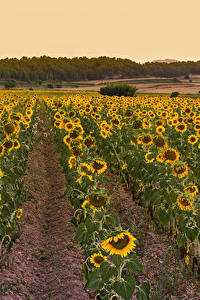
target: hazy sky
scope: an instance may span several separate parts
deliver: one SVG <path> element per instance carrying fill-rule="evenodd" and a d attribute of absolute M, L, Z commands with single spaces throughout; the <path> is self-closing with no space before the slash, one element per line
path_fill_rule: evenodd
<path fill-rule="evenodd" d="M 104 56 L 129 58 L 138 62 L 150 61 L 155 59 L 166 58 L 173 58 L 183 60 L 200 60 L 200 0 L 113 0 L 9 0 L 0 0 L 0 9 L 1 13 L 0 20 L 0 58 L 9 57 L 35 56 L 46 55 L 58 57 L 61 56 L 71 57 L 78 56 Z"/>

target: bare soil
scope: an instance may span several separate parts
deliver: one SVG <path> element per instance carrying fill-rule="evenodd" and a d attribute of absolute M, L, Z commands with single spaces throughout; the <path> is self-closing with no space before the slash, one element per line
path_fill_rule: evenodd
<path fill-rule="evenodd" d="M 31 154 L 28 174 L 24 177 L 26 191 L 31 195 L 32 199 L 23 204 L 23 215 L 20 221 L 22 234 L 20 238 L 14 246 L 7 261 L 1 265 L 0 274 L 0 284 L 3 284 L 3 288 L 8 288 L 8 292 L 2 293 L 0 287 L 0 299 L 5 300 L 45 300 L 49 299 L 58 300 L 72 299 L 77 300 L 86 300 L 92 298 L 84 288 L 81 272 L 81 268 L 84 258 L 78 245 L 73 244 L 75 227 L 70 223 L 73 212 L 68 200 L 64 195 L 66 184 L 65 179 L 58 161 L 58 157 L 54 153 L 53 133 L 50 130 L 44 110 L 38 123 L 38 127 L 36 134 L 41 136 L 41 140 L 37 145 Z"/>

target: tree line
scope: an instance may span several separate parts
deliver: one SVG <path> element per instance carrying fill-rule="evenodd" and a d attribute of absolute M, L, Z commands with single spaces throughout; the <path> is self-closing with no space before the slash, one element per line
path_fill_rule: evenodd
<path fill-rule="evenodd" d="M 167 77 L 187 76 L 190 74 L 200 74 L 200 61 L 195 62 L 191 61 L 183 62 L 174 62 L 169 64 L 156 62 L 148 62 L 143 64 L 135 62 L 129 59 L 115 58 L 106 57 L 104 56 L 96 58 L 79 57 L 71 58 L 61 57 L 57 58 L 45 56 L 35 57 L 30 58 L 26 57 L 22 57 L 21 59 L 13 58 L 0 59 L 0 79 L 13 79 L 23 81 L 68 81 L 91 80 L 96 80 L 107 79 L 115 77 L 122 78 L 129 78 L 146 76 Z"/>

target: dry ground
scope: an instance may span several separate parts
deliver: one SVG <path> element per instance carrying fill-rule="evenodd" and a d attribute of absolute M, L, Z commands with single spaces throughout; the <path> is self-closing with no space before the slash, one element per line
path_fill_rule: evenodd
<path fill-rule="evenodd" d="M 68 200 L 63 194 L 66 186 L 65 179 L 61 167 L 58 162 L 58 158 L 54 153 L 53 135 L 49 128 L 44 112 L 41 116 L 45 122 L 40 120 L 37 134 L 40 134 L 42 139 L 37 145 L 31 154 L 28 174 L 24 177 L 26 191 L 32 195 L 32 200 L 23 204 L 23 216 L 20 221 L 22 234 L 20 238 L 14 246 L 10 254 L 10 263 L 2 265 L 0 271 L 0 283 L 4 283 L 11 290 L 2 296 L 0 292 L 0 299 L 5 300 L 48 300 L 46 299 L 61 300 L 72 299 L 76 300 L 91 299 L 86 290 L 85 292 L 81 272 L 81 268 L 84 258 L 78 245 L 73 244 L 75 228 L 70 222 L 73 212 Z"/>

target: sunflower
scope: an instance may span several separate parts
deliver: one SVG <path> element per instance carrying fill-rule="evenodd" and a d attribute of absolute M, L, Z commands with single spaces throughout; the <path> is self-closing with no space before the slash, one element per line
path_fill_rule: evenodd
<path fill-rule="evenodd" d="M 145 146 L 148 146 L 152 144 L 152 136 L 149 134 L 145 135 L 143 135 L 141 139 L 141 143 Z"/>
<path fill-rule="evenodd" d="M 68 161 L 68 166 L 69 164 L 70 169 L 75 169 L 76 167 L 76 157 L 75 156 L 71 156 Z"/>
<path fill-rule="evenodd" d="M 94 137 L 93 139 L 91 136 L 87 136 L 83 141 L 83 145 L 87 148 L 91 148 L 94 147 L 95 143 Z"/>
<path fill-rule="evenodd" d="M 152 157 L 152 152 L 148 152 L 147 154 L 146 152 L 145 159 L 148 163 L 154 162 L 153 161 L 156 159 Z"/>
<path fill-rule="evenodd" d="M 96 253 L 91 256 L 90 260 L 92 264 L 94 264 L 95 267 L 99 268 L 102 262 L 103 262 L 107 261 L 107 257 L 102 255 L 100 252 L 98 253 Z"/>
<path fill-rule="evenodd" d="M 18 209 L 17 214 L 16 212 L 16 216 L 19 220 L 21 218 L 22 214 L 22 209 Z"/>
<path fill-rule="evenodd" d="M 82 208 L 86 209 L 86 206 L 89 205 L 92 210 L 103 209 L 104 209 L 108 202 L 108 198 L 106 194 L 105 194 L 101 191 L 97 192 L 93 192 L 90 194 L 88 196 L 87 200 L 84 201 L 82 205 Z"/>
<path fill-rule="evenodd" d="M 198 192 L 198 187 L 194 185 L 188 185 L 184 190 L 187 194 L 188 192 L 188 195 L 192 197 L 193 196 L 195 196 Z"/>
<path fill-rule="evenodd" d="M 21 146 L 19 141 L 17 140 L 13 140 L 13 145 L 15 149 L 19 149 L 20 147 Z"/>
<path fill-rule="evenodd" d="M 159 126 L 156 128 L 156 132 L 159 134 L 163 134 L 161 133 L 165 132 L 165 128 L 163 126 Z"/>
<path fill-rule="evenodd" d="M 142 121 L 140 120 L 135 120 L 132 125 L 133 128 L 136 129 L 142 129 Z"/>
<path fill-rule="evenodd" d="M 186 164 L 183 163 L 178 165 L 173 165 L 173 169 L 175 176 L 179 176 L 177 177 L 182 178 L 186 176 L 187 176 L 188 172 L 188 168 Z"/>
<path fill-rule="evenodd" d="M 2 144 L 0 147 L 0 157 L 3 156 L 5 148 Z"/>
<path fill-rule="evenodd" d="M 167 145 L 167 144 L 163 136 L 159 135 L 160 136 L 155 136 L 153 139 L 153 144 L 158 148 L 166 147 Z"/>
<path fill-rule="evenodd" d="M 95 160 L 91 163 L 90 167 L 91 165 L 91 169 L 92 173 L 93 173 L 97 172 L 95 173 L 100 174 L 102 173 L 107 169 L 107 165 L 105 161 L 98 159 L 93 159 Z"/>
<path fill-rule="evenodd" d="M 67 136 L 64 136 L 63 141 L 66 145 L 69 145 L 71 140 L 69 135 L 65 135 Z"/>
<path fill-rule="evenodd" d="M 187 129 L 187 125 L 185 124 L 178 124 L 175 128 L 175 130 L 182 133 L 186 131 Z"/>
<path fill-rule="evenodd" d="M 179 159 L 179 154 L 175 149 L 169 148 L 165 150 L 163 154 L 164 161 L 168 163 L 173 163 Z"/>
<path fill-rule="evenodd" d="M 86 163 L 83 163 L 80 165 L 79 172 L 81 175 L 82 176 L 87 176 L 87 173 L 85 173 L 90 171 L 90 165 Z"/>
<path fill-rule="evenodd" d="M 69 137 L 72 139 L 77 139 L 75 138 L 81 139 L 80 132 L 79 134 L 78 130 L 73 130 L 69 132 Z"/>
<path fill-rule="evenodd" d="M 14 146 L 12 140 L 6 140 L 3 145 L 4 145 L 5 149 L 10 152 L 13 148 Z"/>
<path fill-rule="evenodd" d="M 83 154 L 83 152 L 80 147 L 76 146 L 74 147 L 72 147 L 71 151 L 74 156 L 82 156 Z"/>
<path fill-rule="evenodd" d="M 196 142 L 197 144 L 198 138 L 196 135 L 190 135 L 188 138 L 188 143 L 192 144 L 193 146 Z"/>
<path fill-rule="evenodd" d="M 0 177 L 1 179 L 4 175 L 2 171 L 1 170 L 0 168 Z"/>
<path fill-rule="evenodd" d="M 193 209 L 192 204 L 189 198 L 185 197 L 180 197 L 177 199 L 177 203 L 178 203 L 180 209 L 183 210 L 189 210 Z"/>
<path fill-rule="evenodd" d="M 159 153 L 156 158 L 157 161 L 161 163 L 165 161 L 164 160 L 163 153 Z"/>
<path fill-rule="evenodd" d="M 67 122 L 64 127 L 66 131 L 70 131 L 74 129 L 75 126 L 74 126 L 73 122 L 69 121 L 71 122 Z"/>
<path fill-rule="evenodd" d="M 15 123 L 6 123 L 8 124 L 4 125 L 3 130 L 6 136 L 10 136 L 14 134 L 16 131 L 17 130 L 15 125 L 13 124 Z"/>
<path fill-rule="evenodd" d="M 119 255 L 122 257 L 126 257 L 136 246 L 137 245 L 133 242 L 136 240 L 130 233 L 126 231 L 127 232 L 122 232 L 116 235 L 112 236 L 105 240 L 102 244 L 102 248 L 107 251 L 110 255 Z"/>
<path fill-rule="evenodd" d="M 101 131 L 100 129 L 100 134 L 105 140 L 107 138 L 108 132 L 106 130 L 102 129 Z"/>
<path fill-rule="evenodd" d="M 72 118 L 76 116 L 76 112 L 74 111 L 70 111 L 68 114 L 70 118 Z"/>

